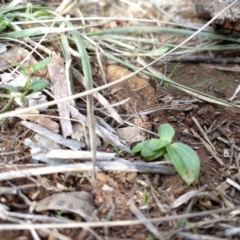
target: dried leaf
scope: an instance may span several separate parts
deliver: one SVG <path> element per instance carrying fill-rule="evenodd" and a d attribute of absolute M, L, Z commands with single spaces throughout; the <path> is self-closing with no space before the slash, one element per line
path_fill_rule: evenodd
<path fill-rule="evenodd" d="M 182 205 L 183 204 L 187 203 L 190 199 L 198 193 L 200 192 L 198 190 L 194 190 L 194 191 L 187 192 L 187 193 L 181 196 L 176 200 L 174 202 L 171 206 L 172 208 L 176 208 Z"/>
<path fill-rule="evenodd" d="M 25 114 L 19 115 L 17 116 L 24 120 L 30 120 L 32 122 L 37 123 L 56 133 L 60 132 L 59 131 L 59 126 L 57 122 L 53 121 L 49 118 L 46 117 L 39 114 L 39 111 L 35 110 L 32 110 Z M 33 115 L 35 116 L 32 116 Z"/>
<path fill-rule="evenodd" d="M 53 210 L 63 210 L 76 213 L 83 217 L 86 220 L 90 220 L 93 212 L 95 208 L 93 204 L 93 197 L 90 193 L 83 191 L 79 192 L 76 192 L 60 193 L 52 195 L 38 202 L 36 207 L 36 211 Z"/>
<path fill-rule="evenodd" d="M 143 141 L 145 138 L 142 134 L 141 136 L 141 132 L 140 128 L 136 127 L 126 127 L 122 128 L 119 128 L 117 131 L 120 137 L 124 139 L 130 144 L 137 142 Z"/>

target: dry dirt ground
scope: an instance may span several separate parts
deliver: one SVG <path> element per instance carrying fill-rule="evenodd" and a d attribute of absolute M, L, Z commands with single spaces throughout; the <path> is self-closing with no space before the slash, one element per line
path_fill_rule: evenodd
<path fill-rule="evenodd" d="M 198 99 L 164 83 L 160 84 L 150 77 L 140 74 L 123 83 L 106 90 L 105 95 L 111 104 L 116 103 L 125 99 L 130 99 L 116 108 L 122 118 L 143 128 L 156 133 L 159 125 L 166 122 L 171 124 L 177 132 L 174 140 L 188 144 L 195 149 L 201 161 L 201 171 L 198 184 L 190 186 L 186 185 L 177 174 L 172 175 L 109 171 L 97 172 L 94 182 L 91 178 L 91 174 L 75 173 L 58 173 L 1 182 L 1 204 L 8 207 L 10 212 L 28 215 L 35 202 L 60 192 L 75 192 L 86 191 L 92 195 L 95 210 L 93 216 L 95 221 L 109 221 L 141 219 L 137 212 L 141 212 L 145 218 L 171 217 L 167 220 L 154 222 L 154 229 L 147 224 L 130 224 L 123 226 L 92 228 L 93 232 L 89 230 L 80 228 L 54 229 L 39 229 L 35 232 L 38 238 L 29 230 L 0 230 L 0 240 L 16 239 L 64 239 L 64 235 L 71 239 L 137 239 L 142 240 L 149 239 L 200 239 L 200 234 L 205 239 L 239 239 L 239 235 L 227 235 L 226 230 L 239 226 L 240 220 L 237 214 L 231 214 L 224 212 L 227 208 L 239 206 L 240 202 L 239 190 L 225 183 L 227 178 L 238 182 L 239 178 L 239 169 L 240 125 L 239 120 L 240 110 L 211 103 Z M 163 72 L 173 80 L 177 82 L 202 91 L 225 100 L 231 98 L 240 80 L 239 72 L 216 69 L 220 66 L 229 68 L 236 65 L 226 64 L 179 62 L 168 62 L 160 66 L 156 63 L 153 67 L 158 71 Z M 194 12 L 194 4 L 190 1 L 176 1 L 176 6 L 168 5 L 166 1 L 159 1 L 165 6 L 162 13 L 156 13 L 156 9 L 149 4 L 142 5 L 142 11 L 137 10 L 133 5 L 124 5 L 124 1 L 116 1 L 115 5 L 110 1 L 101 1 L 93 6 L 89 3 L 82 11 L 84 16 L 91 16 L 95 14 L 102 16 L 127 16 L 131 14 L 137 17 L 153 16 L 161 20 L 170 21 L 174 17 L 185 21 L 202 23 L 202 20 L 197 18 Z M 1 161 L 7 170 L 4 164 L 11 163 L 8 169 L 14 169 L 14 162 L 17 168 L 31 166 L 29 149 L 23 143 L 25 138 L 30 137 L 33 133 L 21 125 L 18 120 L 13 119 L 2 127 L 1 137 L 5 152 L 18 151 L 18 156 L 1 155 Z M 107 83 L 127 75 L 131 71 L 122 66 L 103 62 Z M 40 214 L 51 217 L 64 217 L 72 221 L 85 221 L 75 212 L 44 209 Z M 10 215 L 5 218 L 1 216 L 1 225 L 9 223 L 26 223 L 28 220 L 16 215 Z M 198 189 L 197 193 L 175 208 L 171 206 L 179 197 Z M 144 160 L 138 155 L 133 155 L 120 151 L 118 156 L 134 162 Z M 209 210 L 220 210 L 189 218 L 170 218 L 177 215 L 203 212 Z M 114 147 L 102 141 L 97 150 L 107 152 L 115 152 Z M 102 82 L 100 69 L 93 65 L 95 83 L 101 86 Z M 218 53 L 217 57 L 237 57 L 240 53 L 228 51 Z M 211 148 L 197 126 L 194 118 L 199 123 L 213 145 L 215 149 Z M 15 186 L 24 186 L 15 193 L 8 192 L 4 193 L 3 187 L 9 188 Z M 113 128 L 118 129 L 123 128 L 110 118 L 104 118 Z M 105 27 L 114 27 L 129 23 L 113 21 Z M 151 134 L 142 130 L 141 134 L 146 138 L 150 138 Z M 165 237 L 154 235 L 155 228 Z M 32 222 L 50 222 L 47 220 L 36 219 Z M 82 108 L 83 101 L 78 101 L 78 107 Z M 175 42 L 180 42 L 185 39 L 176 38 Z M 13 139 L 18 139 L 18 143 L 13 144 Z M 53 107 L 52 114 L 58 115 Z M 125 11 L 120 7 L 129 6 Z M 102 118 L 101 112 L 95 112 Z M 194 132 L 198 132 L 198 137 L 194 136 Z M 36 216 L 40 212 L 33 211 Z M 207 56 L 205 51 L 201 56 Z M 235 97 L 236 104 L 239 97 Z M 80 89 L 80 85 L 75 88 Z"/>

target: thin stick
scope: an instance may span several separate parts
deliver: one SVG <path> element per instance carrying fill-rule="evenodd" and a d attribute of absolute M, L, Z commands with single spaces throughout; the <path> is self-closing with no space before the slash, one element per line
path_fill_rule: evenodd
<path fill-rule="evenodd" d="M 92 171 L 92 162 L 84 162 L 86 163 L 71 164 L 56 166 L 49 166 L 36 168 L 26 169 L 22 169 L 7 171 L 0 173 L 0 181 L 13 179 L 27 177 L 32 176 L 36 176 L 57 173 L 68 173 L 85 172 Z M 135 163 L 127 161 L 118 161 L 113 162 L 105 161 L 96 163 L 96 169 L 100 170 L 109 171 L 137 172 L 158 173 L 172 175 L 176 173 L 172 167 L 153 164 L 145 163 L 146 162 L 139 163 Z"/>
<path fill-rule="evenodd" d="M 197 212 L 198 213 L 178 214 L 180 215 L 167 216 L 156 218 L 148 219 L 136 220 L 114 221 L 91 222 L 83 222 L 65 223 L 61 223 L 39 224 L 31 224 L 27 223 L 23 224 L 4 224 L 0 225 L 0 230 L 13 230 L 22 229 L 20 230 L 35 228 L 33 229 L 52 228 L 56 228 L 60 229 L 67 228 L 71 228 L 92 227 L 106 227 L 123 226 L 136 225 L 145 223 L 150 222 L 167 222 L 175 220 L 178 220 L 186 218 L 193 218 L 212 214 L 225 213 L 235 210 L 240 210 L 240 206 L 235 208 L 225 208 L 213 210 Z"/>
<path fill-rule="evenodd" d="M 216 152 L 216 149 L 215 148 L 209 139 L 207 135 L 200 125 L 198 121 L 195 117 L 191 117 L 197 127 L 201 133 L 204 138 L 215 152 Z"/>
<path fill-rule="evenodd" d="M 192 128 L 191 130 L 194 136 L 198 138 L 204 146 L 211 154 L 213 158 L 215 158 L 220 165 L 223 166 L 225 165 L 222 160 L 218 157 L 216 152 L 214 152 L 208 144 L 208 143 L 203 140 Z"/>
<path fill-rule="evenodd" d="M 148 222 L 143 224 L 145 225 L 145 226 L 156 238 L 160 240 L 164 240 L 165 238 L 158 230 L 153 224 L 154 223 Z M 145 220 L 147 219 L 144 215 L 136 206 L 133 202 L 132 200 L 130 203 L 130 210 L 135 214 L 138 219 Z"/>

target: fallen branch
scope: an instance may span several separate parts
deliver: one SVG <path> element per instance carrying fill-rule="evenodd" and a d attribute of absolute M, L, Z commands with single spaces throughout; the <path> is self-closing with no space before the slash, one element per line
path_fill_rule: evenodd
<path fill-rule="evenodd" d="M 86 162 L 84 163 L 71 164 L 56 166 L 49 166 L 36 168 L 26 169 L 19 170 L 7 171 L 0 173 L 0 181 L 9 180 L 26 177 L 43 175 L 57 173 L 72 173 L 81 172 L 92 171 L 93 166 L 91 162 Z M 151 173 L 166 174 L 171 175 L 175 174 L 175 170 L 170 166 L 166 166 L 149 163 L 143 162 L 130 162 L 126 160 L 122 159 L 117 159 L 111 162 L 107 161 L 99 162 L 96 163 L 96 171 L 110 171 L 133 172 L 138 172 Z"/>
<path fill-rule="evenodd" d="M 47 153 L 46 157 L 49 158 L 53 158 L 68 159 L 72 159 L 87 160 L 91 160 L 92 158 L 92 153 L 89 151 L 79 151 L 60 149 L 54 149 Z M 113 159 L 115 157 L 116 153 L 101 152 L 97 152 L 96 155 L 96 160 L 101 161 L 109 161 Z"/>

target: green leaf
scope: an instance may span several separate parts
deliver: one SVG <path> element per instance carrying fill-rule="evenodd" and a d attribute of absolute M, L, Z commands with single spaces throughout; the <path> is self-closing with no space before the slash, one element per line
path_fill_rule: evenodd
<path fill-rule="evenodd" d="M 41 17 L 42 16 L 46 17 L 49 16 L 50 18 L 50 14 L 46 11 L 42 10 L 38 11 L 37 11 L 32 14 L 35 18 Z M 41 21 L 40 19 L 39 21 Z"/>
<path fill-rule="evenodd" d="M 49 85 L 49 81 L 42 79 L 35 78 L 37 79 L 33 79 L 31 82 L 30 89 L 31 89 L 36 92 L 39 91 L 43 90 L 44 89 Z"/>
<path fill-rule="evenodd" d="M 0 18 L 0 32 L 2 32 L 4 30 L 10 25 L 11 21 L 10 19 L 5 18 L 5 16 L 1 15 Z"/>
<path fill-rule="evenodd" d="M 161 125 L 160 125 L 158 129 L 159 137 L 160 135 L 161 140 L 166 141 L 170 144 L 171 143 L 173 138 L 175 134 L 175 130 L 174 129 L 170 124 L 166 123 Z"/>
<path fill-rule="evenodd" d="M 170 48 L 168 47 L 163 47 L 159 49 L 155 49 L 147 52 L 151 54 L 151 55 L 158 56 L 167 52 L 167 50 L 168 52 Z"/>
<path fill-rule="evenodd" d="M 166 151 L 163 156 L 166 161 L 170 161 L 170 158 L 167 152 L 168 151 Z"/>
<path fill-rule="evenodd" d="M 150 158 L 155 155 L 155 151 L 153 151 L 147 148 L 143 148 L 141 151 L 141 153 L 142 157 L 146 158 Z"/>
<path fill-rule="evenodd" d="M 27 71 L 27 67 L 23 65 L 18 62 L 14 61 L 10 61 L 11 64 L 18 67 L 22 70 L 25 75 Z"/>
<path fill-rule="evenodd" d="M 146 186 L 145 185 L 142 198 L 142 202 L 145 206 L 149 201 L 148 194 Z"/>
<path fill-rule="evenodd" d="M 51 62 L 51 58 L 47 58 L 39 62 L 33 66 L 33 71 L 37 71 L 45 67 Z"/>
<path fill-rule="evenodd" d="M 131 153 L 132 154 L 134 154 L 141 151 L 143 149 L 145 142 L 144 140 L 143 142 L 141 142 L 137 144 L 132 148 Z"/>
<path fill-rule="evenodd" d="M 3 113 L 9 110 L 10 110 L 10 109 L 12 106 L 14 102 L 14 97 L 12 97 L 8 103 L 0 110 L 0 113 Z M 6 121 L 4 120 L 6 118 L 4 118 L 2 119 L 0 119 L 0 121 Z"/>
<path fill-rule="evenodd" d="M 199 158 L 197 154 L 192 148 L 185 144 L 178 142 L 168 145 L 167 144 L 166 148 L 169 159 L 173 164 L 175 169 L 184 181 L 185 183 L 189 185 L 192 183 L 197 182 L 200 172 L 200 162 Z"/>
<path fill-rule="evenodd" d="M 10 85 L 4 84 L 4 86 L 3 87 L 10 92 L 19 92 L 19 89 L 16 87 Z"/>
<path fill-rule="evenodd" d="M 151 157 L 157 153 L 155 152 L 161 149 L 167 145 L 169 143 L 167 142 L 159 139 L 153 138 L 147 141 L 145 141 L 144 147 L 141 152 L 141 155 L 146 158 L 147 158 Z"/>
<path fill-rule="evenodd" d="M 147 158 L 148 161 L 151 161 L 161 157 L 166 153 L 166 148 L 162 148 L 157 151 L 155 151 L 153 155 Z"/>
<path fill-rule="evenodd" d="M 20 97 L 20 102 L 21 100 L 22 105 L 27 107 L 29 104 L 28 100 L 25 96 L 21 96 L 23 97 Z"/>
<path fill-rule="evenodd" d="M 168 142 L 161 139 L 155 138 L 153 138 L 148 141 L 146 141 L 145 146 L 146 147 L 153 150 L 154 151 L 158 150 L 164 147 L 168 144 Z"/>

